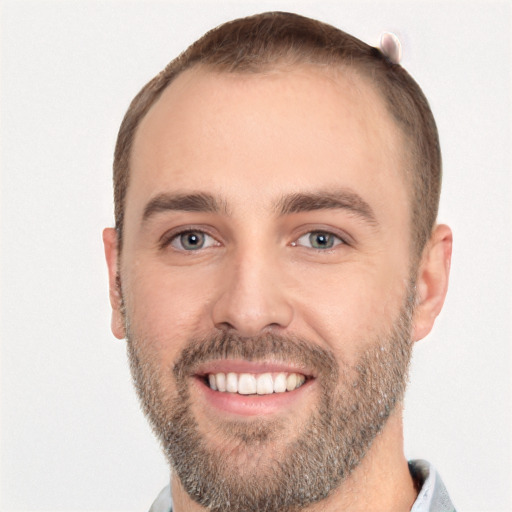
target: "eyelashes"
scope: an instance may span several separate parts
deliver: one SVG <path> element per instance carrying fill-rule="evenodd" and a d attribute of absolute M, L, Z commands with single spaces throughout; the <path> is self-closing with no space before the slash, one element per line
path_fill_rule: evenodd
<path fill-rule="evenodd" d="M 196 251 L 214 246 L 220 246 L 220 243 L 211 236 L 203 231 L 197 230 L 187 230 L 176 234 L 166 243 L 177 250 L 186 251 Z"/>
<path fill-rule="evenodd" d="M 346 243 L 341 238 L 331 232 L 318 230 L 316 231 L 312 231 L 305 234 L 298 238 L 296 242 L 292 242 L 291 246 L 303 246 L 318 250 L 327 250 L 332 249 L 338 245 Z"/>

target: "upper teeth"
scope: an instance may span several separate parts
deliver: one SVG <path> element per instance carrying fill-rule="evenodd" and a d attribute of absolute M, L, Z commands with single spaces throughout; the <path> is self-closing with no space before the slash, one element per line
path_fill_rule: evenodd
<path fill-rule="evenodd" d="M 265 373 L 261 374 L 239 373 L 230 372 L 226 373 L 222 372 L 208 375 L 208 379 L 210 388 L 217 391 L 244 394 L 244 395 L 255 394 L 261 395 L 291 391 L 301 386 L 305 381 L 305 376 L 297 373 Z"/>

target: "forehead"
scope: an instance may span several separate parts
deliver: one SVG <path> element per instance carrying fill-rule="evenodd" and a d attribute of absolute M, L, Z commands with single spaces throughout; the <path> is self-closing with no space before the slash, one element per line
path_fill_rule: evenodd
<path fill-rule="evenodd" d="M 143 201 L 162 192 L 171 191 L 205 190 L 225 197 L 234 204 L 248 204 L 264 208 L 266 200 L 282 192 L 292 193 L 339 186 L 366 190 L 378 207 L 387 191 L 395 189 L 405 199 L 405 186 L 403 182 L 403 145 L 402 134 L 390 117 L 381 99 L 368 83 L 350 71 L 339 70 L 336 74 L 314 66 L 301 66 L 264 73 L 252 74 L 222 73 L 196 67 L 184 72 L 166 89 L 141 122 L 135 135 L 130 164 L 130 184 L 127 194 L 127 223 L 132 210 L 142 211 Z"/>

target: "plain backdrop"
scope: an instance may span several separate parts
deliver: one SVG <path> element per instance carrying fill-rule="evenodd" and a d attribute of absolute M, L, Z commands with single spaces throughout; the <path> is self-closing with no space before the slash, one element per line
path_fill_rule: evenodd
<path fill-rule="evenodd" d="M 423 87 L 437 120 L 444 157 L 444 186 L 439 220 L 452 226 L 455 240 L 450 291 L 443 311 L 432 333 L 416 346 L 405 410 L 405 445 L 408 458 L 427 458 L 438 468 L 459 511 L 511 511 L 511 194 L 511 3 L 507 1 L 381 2 L 295 1 L 35 1 L 13 0 L 1 4 L 1 268 L 0 509 L 4 511 L 143 511 L 169 479 L 168 467 L 141 413 L 131 385 L 123 341 L 116 341 L 110 332 L 106 274 L 101 239 L 102 228 L 113 224 L 111 165 L 117 130 L 130 100 L 142 86 L 183 49 L 210 28 L 229 19 L 268 10 L 290 10 L 326 21 L 376 46 L 383 30 L 396 32 L 403 44 L 403 65 Z"/>

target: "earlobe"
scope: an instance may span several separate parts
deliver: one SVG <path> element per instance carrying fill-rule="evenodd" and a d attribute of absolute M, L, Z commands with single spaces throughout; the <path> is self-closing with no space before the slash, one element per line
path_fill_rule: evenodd
<path fill-rule="evenodd" d="M 446 295 L 448 286 L 452 247 L 452 233 L 449 227 L 445 225 L 437 225 L 425 250 L 418 272 L 416 285 L 417 295 L 417 302 L 414 317 L 413 340 L 418 341 L 425 337 L 431 330 L 437 317 L 441 311 Z"/>
<path fill-rule="evenodd" d="M 125 324 L 122 309 L 122 301 L 118 279 L 118 242 L 116 228 L 105 228 L 103 232 L 103 239 L 105 255 L 108 269 L 109 285 L 109 294 L 112 311 L 111 329 L 113 334 L 119 339 L 125 338 Z"/>

